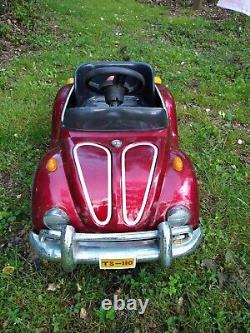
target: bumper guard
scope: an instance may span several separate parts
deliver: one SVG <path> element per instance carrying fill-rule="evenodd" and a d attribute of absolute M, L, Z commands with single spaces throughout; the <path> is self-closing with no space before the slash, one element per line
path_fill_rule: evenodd
<path fill-rule="evenodd" d="M 134 257 L 138 263 L 160 260 L 163 267 L 170 267 L 173 258 L 192 253 L 198 246 L 201 240 L 201 227 L 194 230 L 189 226 L 175 227 L 171 228 L 167 222 L 163 222 L 158 225 L 157 230 L 136 232 L 120 233 L 95 234 L 91 233 L 76 233 L 74 227 L 69 225 L 61 231 L 43 229 L 39 234 L 32 232 L 30 234 L 30 243 L 37 254 L 48 260 L 61 262 L 64 270 L 69 272 L 73 271 L 78 263 L 94 264 L 98 264 L 100 258 L 114 258 L 112 257 L 121 258 Z"/>

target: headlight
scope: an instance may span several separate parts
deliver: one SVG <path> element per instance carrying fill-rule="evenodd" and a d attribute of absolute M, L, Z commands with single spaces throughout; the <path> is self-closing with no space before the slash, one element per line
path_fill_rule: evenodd
<path fill-rule="evenodd" d="M 43 221 L 44 223 L 49 229 L 60 230 L 68 224 L 69 220 L 68 216 L 65 211 L 59 208 L 52 208 L 46 212 L 43 218 Z"/>
<path fill-rule="evenodd" d="M 182 205 L 177 205 L 179 206 L 174 206 L 171 208 L 169 210 L 167 214 L 167 220 L 172 227 L 182 226 L 187 224 L 189 221 L 191 216 L 190 211 L 188 208 Z"/>

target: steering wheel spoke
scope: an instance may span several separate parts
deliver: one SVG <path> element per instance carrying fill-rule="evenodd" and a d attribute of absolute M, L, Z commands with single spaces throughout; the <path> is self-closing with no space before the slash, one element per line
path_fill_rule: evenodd
<path fill-rule="evenodd" d="M 100 91 L 100 84 L 97 83 L 93 81 L 89 81 L 88 84 L 91 88 L 98 92 Z"/>
<path fill-rule="evenodd" d="M 138 83 L 136 83 L 133 85 L 131 85 L 127 82 L 125 82 L 124 85 L 123 85 L 126 90 L 128 94 L 130 94 L 135 91 L 137 91 L 139 87 L 138 88 Z"/>

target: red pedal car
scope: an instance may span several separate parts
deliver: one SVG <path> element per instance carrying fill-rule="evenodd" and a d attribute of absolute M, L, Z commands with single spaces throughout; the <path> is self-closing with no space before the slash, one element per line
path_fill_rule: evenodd
<path fill-rule="evenodd" d="M 159 260 L 164 267 L 169 267 L 173 258 L 194 252 L 201 240 L 201 228 L 199 224 L 199 210 L 198 187 L 195 173 L 189 158 L 179 149 L 175 105 L 172 95 L 154 76 L 153 70 L 148 64 L 129 62 L 97 62 L 81 64 L 76 70 L 73 84 L 68 84 L 60 89 L 55 100 L 52 123 L 51 149 L 45 154 L 38 167 L 33 184 L 32 205 L 33 230 L 30 234 L 30 241 L 33 248 L 40 256 L 49 260 L 61 262 L 64 270 L 71 271 L 79 264 L 98 264 L 101 269 L 134 268 L 137 263 Z"/>

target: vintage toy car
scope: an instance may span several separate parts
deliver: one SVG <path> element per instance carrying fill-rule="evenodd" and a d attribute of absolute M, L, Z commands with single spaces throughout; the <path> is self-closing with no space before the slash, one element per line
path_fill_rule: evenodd
<path fill-rule="evenodd" d="M 155 75 L 150 65 L 138 62 L 95 62 L 81 64 L 76 70 L 73 83 L 65 86 L 60 89 L 55 99 L 52 122 L 51 148 L 42 159 L 37 169 L 33 184 L 32 205 L 33 231 L 29 234 L 32 248 L 42 257 L 52 261 L 60 261 L 65 271 L 72 271 L 79 263 L 98 264 L 101 269 L 135 268 L 136 263 L 160 260 L 163 267 L 169 267 L 173 258 L 190 253 L 196 249 L 201 239 L 201 228 L 199 224 L 199 209 L 198 188 L 195 172 L 189 159 L 178 147 L 178 139 L 175 103 L 171 94 Z"/>

